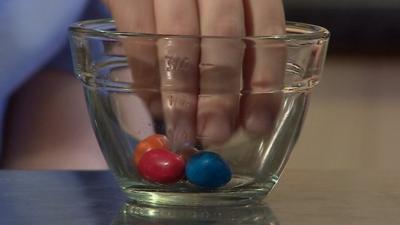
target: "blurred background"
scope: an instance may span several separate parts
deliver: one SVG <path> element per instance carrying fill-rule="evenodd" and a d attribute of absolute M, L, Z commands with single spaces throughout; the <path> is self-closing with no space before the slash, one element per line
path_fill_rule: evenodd
<path fill-rule="evenodd" d="M 399 102 L 400 90 L 397 85 L 400 81 L 400 44 L 398 38 L 400 34 L 400 1 L 394 0 L 351 0 L 343 1 L 327 0 L 323 1 L 313 0 L 299 0 L 293 1 L 285 0 L 287 20 L 299 21 L 321 25 L 329 29 L 332 34 L 330 45 L 321 84 L 314 91 L 303 131 L 287 168 L 298 169 L 350 169 L 373 170 L 400 169 L 400 165 L 397 161 L 400 157 L 400 148 L 397 142 L 400 138 L 400 106 Z"/>
<path fill-rule="evenodd" d="M 400 152 L 397 142 L 400 138 L 400 106 L 399 102 L 400 90 L 397 86 L 400 81 L 400 46 L 398 38 L 400 34 L 400 0 L 349 0 L 345 1 L 325 0 L 284 0 L 287 20 L 316 24 L 328 28 L 332 34 L 329 51 L 321 84 L 315 90 L 301 136 L 288 165 L 289 169 L 369 169 L 373 170 L 400 169 L 400 165 L 397 161 L 400 156 Z M 59 7 L 67 1 L 36 0 L 36 5 L 27 4 L 20 0 L 0 2 L 0 20 L 10 18 L 12 13 L 20 17 L 15 24 L 7 24 L 0 28 L 0 40 L 9 45 L 0 47 L 0 100 L 3 132 L 1 141 L 3 146 L 2 161 L 3 168 L 43 169 L 42 163 L 31 158 L 39 158 L 47 164 L 49 168 L 70 169 L 102 169 L 106 167 L 93 135 L 83 135 L 91 129 L 85 107 L 80 85 L 71 75 L 71 66 L 66 34 L 68 25 L 77 20 L 102 17 L 107 14 L 97 1 L 70 0 L 66 7 Z M 45 52 L 39 47 L 45 43 L 30 43 L 32 35 L 41 35 L 48 38 L 44 40 L 49 46 Z M 11 53 L 25 49 L 35 50 L 32 54 L 19 58 Z M 45 36 L 46 30 L 53 28 L 57 30 L 57 35 Z M 10 32 L 13 27 L 24 27 L 24 32 L 20 33 Z M 64 109 L 55 117 L 50 115 L 51 110 Z M 18 60 L 18 68 L 10 68 L 11 64 Z M 59 24 L 51 19 L 63 17 Z M 18 137 L 25 137 L 29 142 L 19 141 Z M 68 123 L 72 120 L 80 122 L 76 124 Z M 28 138 L 38 134 L 40 138 Z M 12 71 L 13 76 L 4 76 Z M 18 44 L 13 43 L 18 38 Z"/>

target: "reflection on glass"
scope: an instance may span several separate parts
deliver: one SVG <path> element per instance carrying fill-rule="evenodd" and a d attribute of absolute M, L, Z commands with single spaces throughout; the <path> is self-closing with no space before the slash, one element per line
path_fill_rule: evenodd
<path fill-rule="evenodd" d="M 238 207 L 163 207 L 139 205 L 139 204 L 126 203 L 121 209 L 119 215 L 113 220 L 112 225 L 206 225 L 210 224 L 217 225 L 237 225 L 241 224 L 246 225 L 279 225 L 279 221 L 273 214 L 271 209 L 265 204 L 250 205 Z"/>

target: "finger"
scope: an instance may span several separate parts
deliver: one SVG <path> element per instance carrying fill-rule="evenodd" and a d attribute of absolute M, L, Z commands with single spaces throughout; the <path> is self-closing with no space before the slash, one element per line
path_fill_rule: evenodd
<path fill-rule="evenodd" d="M 157 101 L 153 101 L 149 98 L 154 96 L 148 93 L 139 92 L 127 93 L 121 93 L 115 92 L 111 94 L 112 100 L 111 102 L 113 111 L 117 118 L 121 128 L 135 138 L 140 140 L 145 138 L 155 133 L 153 122 L 152 113 L 151 113 L 155 106 L 149 105 L 149 103 L 155 104 L 153 103 Z M 110 71 L 113 81 L 120 82 L 132 82 L 132 75 L 131 70 L 127 67 L 123 68 L 115 68 Z"/>
<path fill-rule="evenodd" d="M 122 49 L 115 45 L 113 50 L 117 49 L 125 55 L 130 66 L 130 70 L 121 71 L 123 70 L 113 71 L 113 80 L 120 81 L 131 82 L 137 96 L 131 94 L 122 95 L 114 94 L 113 98 L 118 108 L 118 119 L 125 131 L 137 137 L 137 122 L 133 121 L 132 115 L 136 115 L 137 107 L 141 108 L 139 102 L 143 103 L 143 116 L 149 117 L 150 115 L 155 119 L 159 119 L 162 117 L 161 102 L 161 97 L 159 93 L 150 90 L 154 90 L 158 89 L 160 81 L 159 77 L 156 44 L 154 40 L 137 37 L 129 37 L 121 40 L 122 44 Z M 128 32 L 154 33 L 156 30 L 155 24 L 154 7 L 153 1 L 145 0 L 109 0 L 106 3 L 110 9 L 119 31 Z"/>
<path fill-rule="evenodd" d="M 198 122 L 197 131 L 199 135 L 203 140 L 203 144 L 207 145 L 216 144 L 221 144 L 230 137 L 236 126 L 236 120 L 238 113 L 242 66 L 244 51 L 244 43 L 239 39 L 209 38 L 203 38 L 201 52 L 200 77 L 200 94 L 198 104 Z M 241 0 L 199 0 L 199 7 L 201 26 L 201 34 L 208 36 L 230 36 L 241 37 L 245 34 L 244 13 L 243 4 Z"/>
<path fill-rule="evenodd" d="M 275 121 L 275 119 L 281 104 L 281 95 L 278 93 L 271 93 L 282 89 L 286 62 L 286 50 L 285 43 L 273 40 L 254 39 L 253 41 L 247 41 L 247 46 L 244 67 L 243 87 L 247 94 L 243 95 L 241 105 L 241 109 L 242 125 L 248 132 L 259 135 L 266 135 L 272 131 Z M 285 34 L 285 19 L 281 0 L 244 0 L 246 16 L 246 22 L 247 34 L 253 36 L 276 35 Z"/>
<path fill-rule="evenodd" d="M 159 78 L 158 74 L 157 55 L 157 51 L 156 46 L 153 40 L 139 37 L 132 37 L 121 40 L 127 57 L 131 67 L 134 83 L 134 85 L 143 88 L 151 88 L 158 87 Z M 153 1 L 145 0 L 109 0 L 108 4 L 115 20 L 118 31 L 130 32 L 153 33 L 156 31 Z"/>
<path fill-rule="evenodd" d="M 161 38 L 158 42 L 158 55 L 160 66 L 162 98 L 165 124 L 167 129 L 167 135 L 175 152 L 194 144 L 195 137 L 198 84 L 198 79 L 199 43 L 197 39 L 191 38 Z M 196 0 L 155 0 L 155 10 L 157 29 L 157 33 L 165 34 L 186 35 L 195 35 L 199 34 L 199 26 Z"/>

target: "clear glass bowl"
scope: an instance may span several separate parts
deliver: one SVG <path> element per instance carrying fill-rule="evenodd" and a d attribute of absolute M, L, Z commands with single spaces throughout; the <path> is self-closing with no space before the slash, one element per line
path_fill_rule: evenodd
<path fill-rule="evenodd" d="M 113 20 L 93 20 L 73 24 L 70 29 L 70 40 L 76 76 L 82 83 L 93 127 L 104 155 L 112 171 L 129 198 L 140 203 L 168 205 L 237 205 L 260 201 L 266 196 L 277 182 L 301 130 L 312 88 L 318 84 L 326 54 L 329 32 L 321 27 L 288 21 L 285 35 L 237 37 L 223 37 L 132 33 L 117 32 Z"/>

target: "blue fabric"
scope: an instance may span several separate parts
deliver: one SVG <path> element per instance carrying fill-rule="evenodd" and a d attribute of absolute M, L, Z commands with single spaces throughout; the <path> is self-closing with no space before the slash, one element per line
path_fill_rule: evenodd
<path fill-rule="evenodd" d="M 7 107 L 8 98 L 28 79 L 37 71 L 46 66 L 56 67 L 64 69 L 71 69 L 70 55 L 66 47 L 67 39 L 68 26 L 72 23 L 81 19 L 83 14 L 87 14 L 92 18 L 103 16 L 108 16 L 104 8 L 100 7 L 99 1 L 77 0 L 37 0 L 33 1 L 21 0 L 1 0 L 0 3 L 0 76 L 0 153 L 3 139 L 3 133 L 4 117 Z"/>
<path fill-rule="evenodd" d="M 59 52 L 57 56 L 52 59 L 48 66 L 52 68 L 64 69 L 70 72 L 73 72 L 73 68 L 71 55 L 67 36 L 65 36 L 64 41 L 64 45 L 63 49 Z M 111 17 L 110 13 L 108 11 L 101 2 L 100 0 L 91 0 L 88 4 L 88 5 L 85 12 L 83 12 L 82 17 L 78 19 L 81 20 L 85 20 L 103 18 L 107 18 Z"/>

